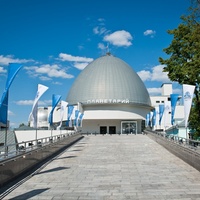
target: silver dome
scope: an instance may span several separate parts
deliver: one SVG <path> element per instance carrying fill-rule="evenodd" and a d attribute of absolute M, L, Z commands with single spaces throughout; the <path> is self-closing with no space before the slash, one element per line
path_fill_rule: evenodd
<path fill-rule="evenodd" d="M 80 101 L 83 104 L 87 104 L 93 100 L 102 99 L 106 99 L 111 101 L 112 99 L 118 100 L 122 100 L 126 99 L 129 100 L 129 103 L 142 104 L 142 105 L 151 106 L 150 98 L 147 90 L 144 84 L 140 78 L 134 70 L 126 63 L 122 60 L 109 54 L 101 57 L 95 60 L 88 65 L 79 75 L 73 84 L 68 94 L 66 101 L 70 104 L 75 104 Z"/>

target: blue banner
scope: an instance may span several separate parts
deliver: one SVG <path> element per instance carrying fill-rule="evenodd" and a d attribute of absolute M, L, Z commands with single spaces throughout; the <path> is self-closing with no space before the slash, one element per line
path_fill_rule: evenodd
<path fill-rule="evenodd" d="M 174 118 L 175 110 L 178 98 L 179 95 L 177 94 L 172 94 L 170 95 L 171 103 L 171 125 L 174 125 Z"/>
<path fill-rule="evenodd" d="M 150 113 L 147 113 L 146 116 L 146 127 L 150 126 L 149 125 L 150 119 Z"/>
<path fill-rule="evenodd" d="M 82 126 L 82 121 L 84 114 L 82 113 L 79 115 L 78 126 Z"/>
<path fill-rule="evenodd" d="M 165 109 L 164 104 L 160 104 L 159 107 L 159 125 L 161 125 L 162 117 L 163 117 L 164 109 L 164 107 Z"/>
<path fill-rule="evenodd" d="M 0 102 L 0 122 L 4 123 L 2 124 L 7 124 L 8 107 L 8 97 L 9 89 L 15 77 L 20 69 L 21 69 L 22 65 L 15 63 L 10 63 L 8 69 L 8 74 L 5 88 Z"/>
<path fill-rule="evenodd" d="M 152 127 L 156 125 L 156 109 L 154 109 L 153 112 L 152 123 Z"/>
<path fill-rule="evenodd" d="M 22 65 L 20 64 L 14 63 L 10 63 L 9 65 L 8 72 L 8 76 L 6 84 L 6 86 L 5 90 L 8 90 L 18 72 L 22 67 Z"/>
<path fill-rule="evenodd" d="M 8 91 L 6 92 L 4 92 L 2 98 L 3 101 L 1 102 L 0 107 L 0 122 L 4 123 L 2 124 L 7 124 L 8 107 Z"/>
<path fill-rule="evenodd" d="M 74 126 L 77 126 L 79 124 L 77 122 L 79 114 L 79 110 L 75 110 L 75 117 Z"/>
<path fill-rule="evenodd" d="M 57 95 L 53 94 L 52 99 L 52 109 L 49 115 L 49 124 L 52 125 L 53 123 L 53 112 L 54 110 L 61 98 L 61 95 Z"/>
<path fill-rule="evenodd" d="M 67 126 L 69 126 L 69 122 L 73 111 L 74 107 L 73 105 L 68 105 L 68 115 L 66 123 Z"/>

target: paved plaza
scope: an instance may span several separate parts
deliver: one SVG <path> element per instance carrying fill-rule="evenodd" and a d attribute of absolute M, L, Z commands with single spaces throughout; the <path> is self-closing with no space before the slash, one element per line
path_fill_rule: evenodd
<path fill-rule="evenodd" d="M 86 136 L 59 156 L 54 159 L 28 180 L 14 190 L 3 199 L 27 199 L 70 200 L 140 200 L 144 199 L 149 200 L 195 200 L 200 199 L 200 172 L 195 169 L 169 152 L 146 135 L 98 135 L 97 136 L 91 135 Z"/>

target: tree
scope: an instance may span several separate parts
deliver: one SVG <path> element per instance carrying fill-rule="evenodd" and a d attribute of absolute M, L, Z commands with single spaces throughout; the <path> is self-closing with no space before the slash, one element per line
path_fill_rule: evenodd
<path fill-rule="evenodd" d="M 197 134 L 200 135 L 200 120 L 199 122 L 200 116 L 200 34 L 199 11 L 199 6 L 195 8 L 193 7 L 189 8 L 190 14 L 187 16 L 181 16 L 182 22 L 178 27 L 173 30 L 168 30 L 167 33 L 173 35 L 173 39 L 171 43 L 168 47 L 162 50 L 170 57 L 166 59 L 159 57 L 159 62 L 165 66 L 163 69 L 164 72 L 168 72 L 168 76 L 171 81 L 175 81 L 182 84 L 196 85 L 194 93 L 195 94 L 195 98 L 193 102 L 193 107 L 190 112 L 194 114 L 189 119 L 189 125 L 192 129 L 196 130 Z M 197 0 L 196 2 L 198 5 L 199 3 Z"/>
<path fill-rule="evenodd" d="M 23 124 L 22 122 L 20 125 L 19 123 L 19 128 L 25 126 L 24 122 Z"/>

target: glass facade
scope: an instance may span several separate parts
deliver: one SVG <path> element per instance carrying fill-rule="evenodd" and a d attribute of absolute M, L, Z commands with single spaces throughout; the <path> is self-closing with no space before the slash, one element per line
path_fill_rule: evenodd
<path fill-rule="evenodd" d="M 121 133 L 124 134 L 137 134 L 137 122 L 135 121 L 122 121 L 121 124 Z"/>

